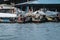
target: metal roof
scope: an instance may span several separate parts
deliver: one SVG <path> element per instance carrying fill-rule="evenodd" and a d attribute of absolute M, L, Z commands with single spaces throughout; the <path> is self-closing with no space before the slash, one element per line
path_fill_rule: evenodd
<path fill-rule="evenodd" d="M 19 5 L 30 4 L 60 4 L 60 0 L 41 0 L 37 1 L 30 1 L 22 3 L 19 3 L 15 5 Z"/>

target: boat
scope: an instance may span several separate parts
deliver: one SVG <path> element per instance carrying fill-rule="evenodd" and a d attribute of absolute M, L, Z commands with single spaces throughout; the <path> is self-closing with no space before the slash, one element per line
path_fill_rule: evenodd
<path fill-rule="evenodd" d="M 18 15 L 23 11 L 19 11 L 21 10 L 17 8 L 10 5 L 4 4 L 0 4 L 0 22 L 16 22 Z M 9 21 L 6 21 L 7 20 Z"/>
<path fill-rule="evenodd" d="M 57 16 L 57 15 L 59 12 L 47 10 L 46 13 L 46 14 L 48 21 L 49 21 L 52 22 L 50 21 L 55 22 L 57 19 L 56 20 Z"/>
<path fill-rule="evenodd" d="M 42 22 L 44 20 L 41 20 L 42 18 L 45 14 L 42 10 L 38 10 L 34 12 L 33 13 L 32 21 L 36 23 L 38 22 Z"/>

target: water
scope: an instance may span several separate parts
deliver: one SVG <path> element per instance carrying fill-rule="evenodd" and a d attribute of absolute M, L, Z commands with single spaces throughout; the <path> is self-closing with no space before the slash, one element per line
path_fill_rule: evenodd
<path fill-rule="evenodd" d="M 0 40 L 60 40 L 60 23 L 53 23 L 49 22 L 51 23 L 36 23 L 38 24 L 30 23 L 25 24 L 11 23 L 0 23 Z"/>

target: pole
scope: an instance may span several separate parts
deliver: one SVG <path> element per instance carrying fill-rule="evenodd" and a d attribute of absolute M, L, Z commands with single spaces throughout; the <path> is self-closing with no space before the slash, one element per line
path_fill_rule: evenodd
<path fill-rule="evenodd" d="M 26 12 L 29 12 L 29 6 L 27 6 Z M 28 2 L 29 0 L 26 1 Z"/>

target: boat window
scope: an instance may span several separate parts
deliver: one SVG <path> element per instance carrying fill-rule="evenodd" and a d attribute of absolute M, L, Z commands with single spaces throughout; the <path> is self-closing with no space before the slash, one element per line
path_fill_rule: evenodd
<path fill-rule="evenodd" d="M 0 9 L 0 13 L 12 13 L 13 11 L 13 9 Z"/>

